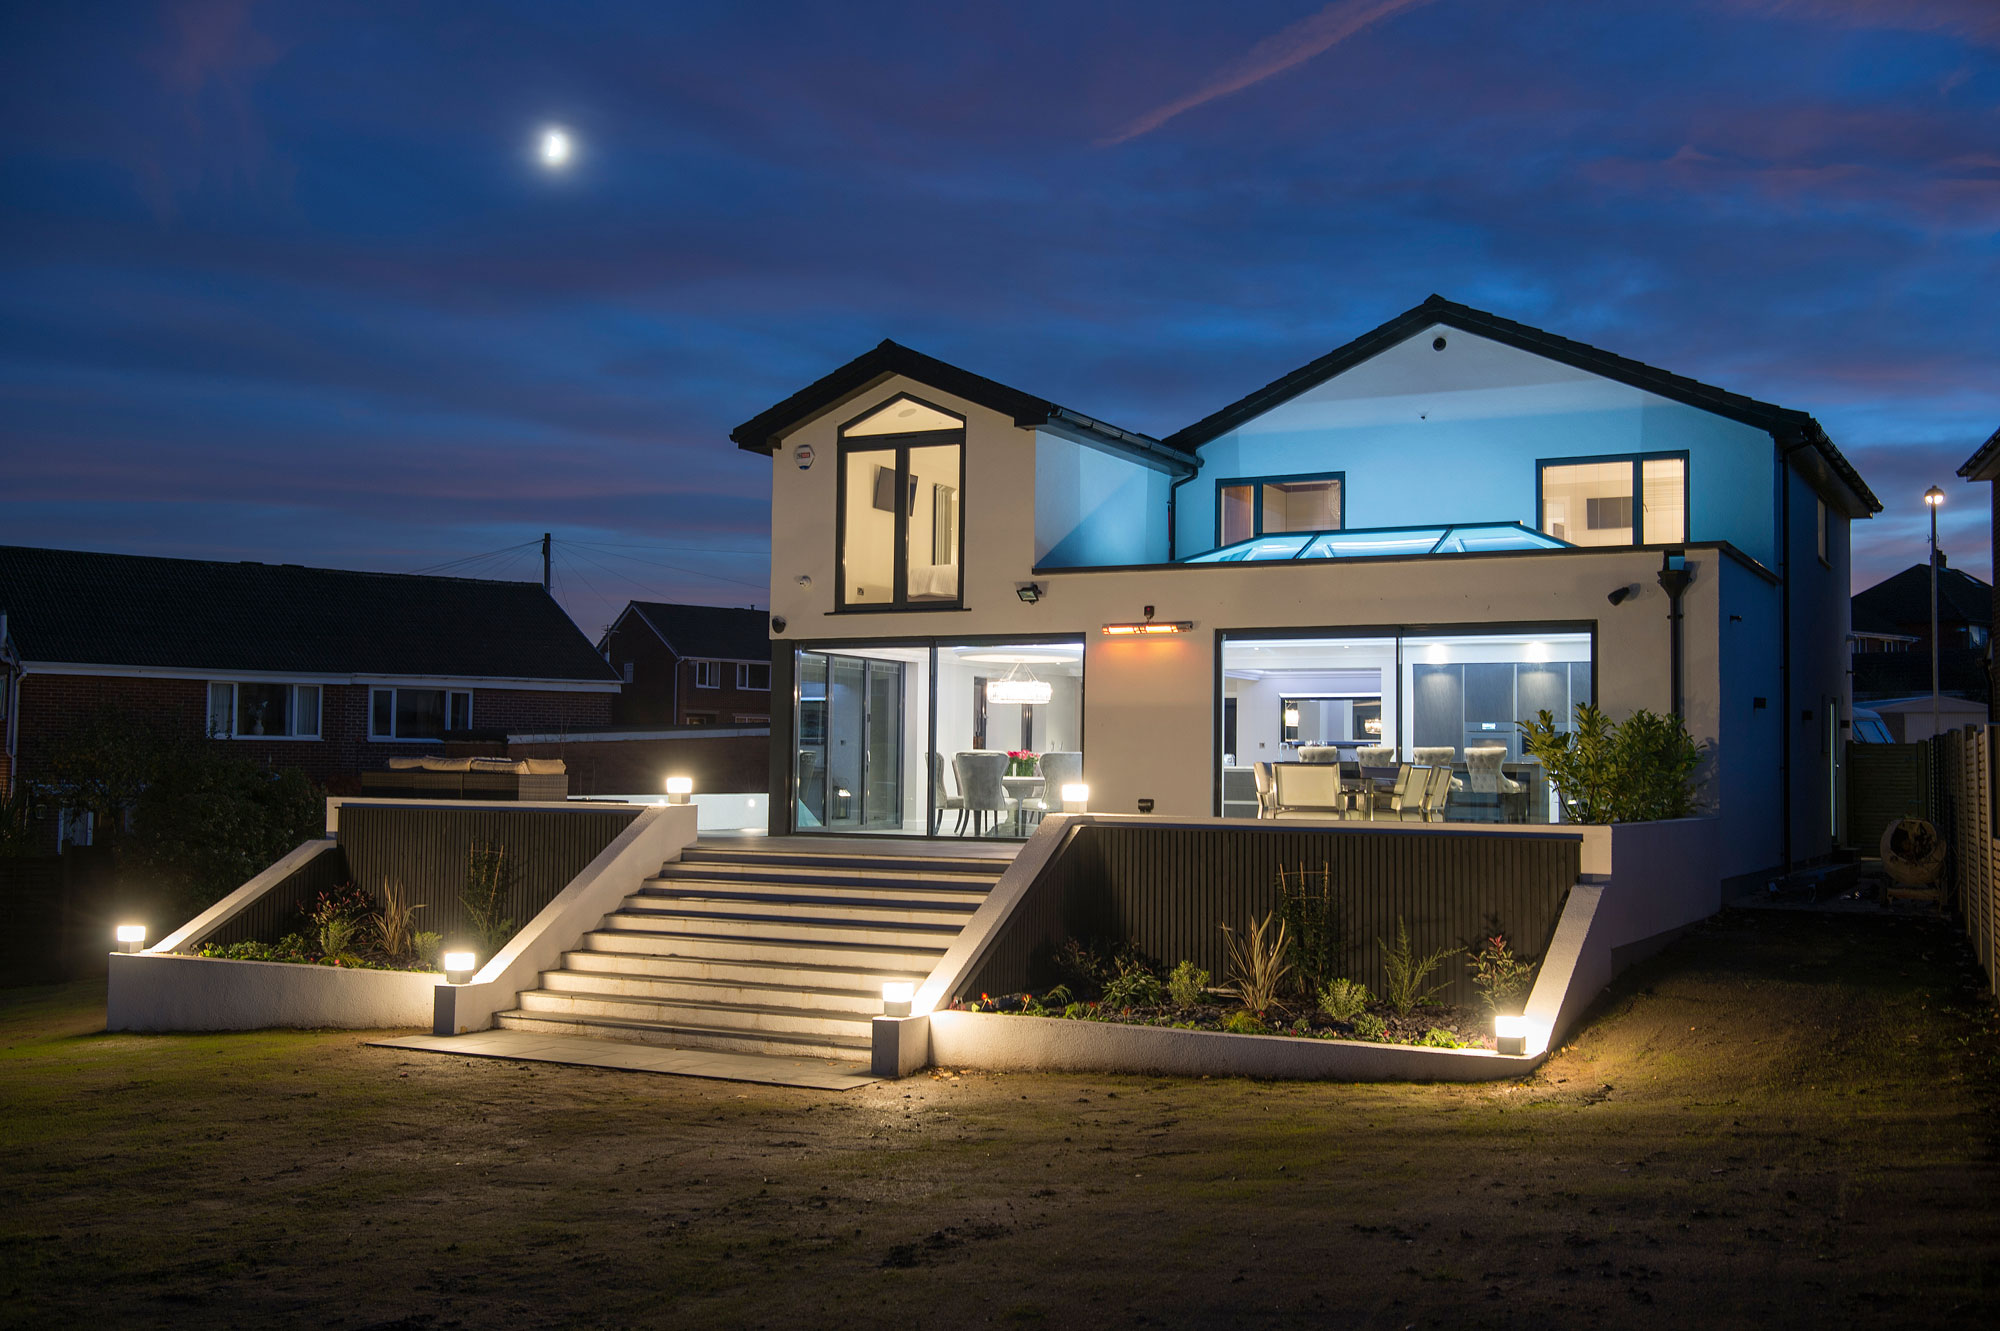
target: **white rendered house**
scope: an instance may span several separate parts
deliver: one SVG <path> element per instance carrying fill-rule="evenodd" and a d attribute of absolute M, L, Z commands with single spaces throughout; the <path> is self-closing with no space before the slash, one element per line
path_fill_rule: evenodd
<path fill-rule="evenodd" d="M 1056 784 L 1015 777 L 985 810 L 962 782 L 958 755 L 1014 751 L 1077 756 L 1091 809 L 1188 817 L 1256 816 L 1253 763 L 1296 761 L 1307 746 L 1356 761 L 1426 760 L 1464 772 L 1467 751 L 1500 748 L 1515 799 L 1471 816 L 1542 822 L 1558 815 L 1520 746 L 1517 720 L 1593 700 L 1613 716 L 1678 709 L 1715 756 L 1707 797 L 1722 821 L 1724 875 L 1749 875 L 1828 853 L 1837 833 L 1846 729 L 1849 524 L 1881 508 L 1811 416 L 1737 395 L 1437 298 L 1163 440 L 1129 432 L 886 341 L 733 431 L 738 446 L 772 458 L 772 832 L 1018 836 Z M 1689 574 L 1675 626 L 1662 568 Z M 1047 765 L 1063 781 L 1075 758 Z"/>

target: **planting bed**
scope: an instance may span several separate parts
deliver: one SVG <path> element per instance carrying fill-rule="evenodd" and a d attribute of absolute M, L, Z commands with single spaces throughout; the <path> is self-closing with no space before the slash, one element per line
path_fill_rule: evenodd
<path fill-rule="evenodd" d="M 1278 1003 L 1259 1016 L 1232 1002 L 1202 1003 L 1186 1007 L 1171 1004 L 1116 1006 L 1106 1002 L 1066 1002 L 1047 1003 L 1047 997 L 1022 993 L 953 1004 L 952 1010 L 1001 1013 L 1178 1029 L 1316 1039 L 1354 1040 L 1444 1048 L 1494 1049 L 1491 1017 L 1475 1007 L 1427 1004 L 1415 1008 L 1408 1016 L 1399 1016 L 1383 1004 L 1374 1004 L 1363 1011 L 1383 1025 L 1379 1033 L 1365 1020 L 1342 1021 L 1298 1003 L 1294 1009 Z"/>

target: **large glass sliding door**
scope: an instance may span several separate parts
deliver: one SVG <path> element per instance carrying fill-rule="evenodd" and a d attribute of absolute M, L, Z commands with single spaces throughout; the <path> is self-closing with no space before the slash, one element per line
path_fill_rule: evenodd
<path fill-rule="evenodd" d="M 904 832 L 912 794 L 906 768 L 905 726 L 913 695 L 927 696 L 926 671 L 928 652 L 888 652 L 863 650 L 799 651 L 798 656 L 797 761 L 794 774 L 794 825 L 802 830 L 821 829 L 849 832 Z"/>

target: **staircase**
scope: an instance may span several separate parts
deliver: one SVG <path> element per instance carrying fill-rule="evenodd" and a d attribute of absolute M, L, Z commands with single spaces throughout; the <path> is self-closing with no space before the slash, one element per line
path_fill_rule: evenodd
<path fill-rule="evenodd" d="M 563 957 L 560 969 L 542 972 L 539 988 L 520 992 L 517 1009 L 495 1015 L 503 1029 L 682 1047 L 868 1061 L 872 1018 L 882 1011 L 882 985 L 895 980 L 922 984 L 1010 862 L 1004 858 L 871 852 L 867 846 L 775 847 L 752 840 L 743 846 L 696 843 L 652 878 Z"/>

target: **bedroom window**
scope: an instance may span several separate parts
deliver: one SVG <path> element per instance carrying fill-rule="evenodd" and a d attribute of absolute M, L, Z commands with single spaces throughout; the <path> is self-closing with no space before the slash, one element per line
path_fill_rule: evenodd
<path fill-rule="evenodd" d="M 471 729 L 471 691 L 413 688 L 376 688 L 371 690 L 370 709 L 370 739 L 441 740 L 446 732 Z"/>
<path fill-rule="evenodd" d="M 770 691 L 770 664 L 741 662 L 736 665 L 737 689 L 743 691 Z"/>
<path fill-rule="evenodd" d="M 840 553 L 840 609 L 932 609 L 957 607 L 961 600 L 962 502 L 964 459 L 964 422 L 962 418 L 903 394 L 841 428 L 837 522 Z"/>
<path fill-rule="evenodd" d="M 1576 546 L 1617 546 L 1677 544 L 1688 540 L 1688 465 L 1685 453 L 1564 459 L 1539 463 L 1540 531 Z"/>
<path fill-rule="evenodd" d="M 1338 530 L 1344 528 L 1344 473 L 1321 474 L 1223 480 L 1218 482 L 1218 544 L 1224 546 L 1271 533 Z"/>
<path fill-rule="evenodd" d="M 321 686 L 246 682 L 210 682 L 208 732 L 214 738 L 320 738 Z"/>
<path fill-rule="evenodd" d="M 703 689 L 715 689 L 720 687 L 721 663 L 715 660 L 698 659 L 693 662 L 695 687 Z"/>

